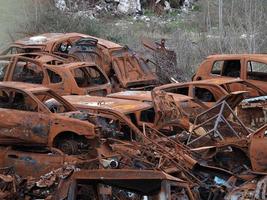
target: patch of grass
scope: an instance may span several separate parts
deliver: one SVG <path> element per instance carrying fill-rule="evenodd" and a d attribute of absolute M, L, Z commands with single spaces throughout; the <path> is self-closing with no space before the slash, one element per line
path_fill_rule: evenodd
<path fill-rule="evenodd" d="M 181 10 L 179 9 L 172 9 L 172 11 L 168 12 L 167 12 L 164 14 L 163 15 L 164 18 L 173 18 L 179 16 L 180 13 L 181 15 Z"/>
<path fill-rule="evenodd" d="M 202 10 L 201 6 L 196 4 L 194 6 L 193 4 L 192 11 L 194 11 L 201 12 Z"/>
<path fill-rule="evenodd" d="M 150 9 L 144 9 L 143 14 L 146 16 L 150 17 L 155 15 L 155 13 Z"/>

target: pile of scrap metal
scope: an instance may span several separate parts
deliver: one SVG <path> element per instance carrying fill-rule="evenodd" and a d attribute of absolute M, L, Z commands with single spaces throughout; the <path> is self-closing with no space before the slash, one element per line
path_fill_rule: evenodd
<path fill-rule="evenodd" d="M 112 42 L 78 33 L 56 34 L 50 33 L 23 39 L 16 42 L 7 49 L 0 58 L 0 199 L 82 199 L 125 200 L 166 199 L 171 200 L 266 199 L 267 156 L 264 150 L 267 146 L 266 103 L 266 90 L 247 80 L 231 77 L 214 77 L 208 80 L 200 80 L 184 83 L 175 83 L 158 86 L 157 78 L 149 69 L 148 61 L 126 48 Z M 155 45 L 145 40 L 144 45 L 158 53 L 173 55 L 173 52 L 166 49 L 164 43 Z"/>

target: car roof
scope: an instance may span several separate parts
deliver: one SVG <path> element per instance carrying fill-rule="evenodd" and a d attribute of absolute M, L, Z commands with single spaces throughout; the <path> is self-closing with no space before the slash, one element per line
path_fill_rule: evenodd
<path fill-rule="evenodd" d="M 117 48 L 122 47 L 122 46 L 113 42 L 100 38 L 84 34 L 78 33 L 72 32 L 74 33 L 46 33 L 29 37 L 28 37 L 15 41 L 14 44 L 25 45 L 32 45 L 43 46 L 49 43 L 53 43 L 59 41 L 57 40 L 67 39 L 71 37 L 77 37 L 90 38 L 97 39 L 99 44 L 108 48 Z"/>
<path fill-rule="evenodd" d="M 216 54 L 214 55 L 210 55 L 205 58 L 208 59 L 214 59 L 218 60 L 223 59 L 221 60 L 226 59 L 238 59 L 245 58 L 256 59 L 260 59 L 267 60 L 267 54 Z"/>
<path fill-rule="evenodd" d="M 19 82 L 8 81 L 6 82 L 0 82 L 0 87 L 5 87 L 15 89 L 17 89 L 29 92 L 39 92 L 46 91 L 50 90 L 50 89 L 41 85 L 37 84 L 33 84 L 29 83 Z"/>
<path fill-rule="evenodd" d="M 74 68 L 84 66 L 94 66 L 98 67 L 97 66 L 95 63 L 91 62 L 74 62 L 70 63 L 65 63 L 61 65 L 50 65 L 52 66 L 59 67 L 70 68 Z"/>
<path fill-rule="evenodd" d="M 45 54 L 39 53 L 28 53 L 24 54 L 12 54 L 8 55 L 0 56 L 0 61 L 4 61 L 6 60 L 10 62 L 10 59 L 13 58 L 18 58 L 30 60 L 31 62 L 38 63 L 41 65 L 52 67 L 56 67 L 73 68 L 83 66 L 98 66 L 93 62 L 85 62 L 81 61 L 77 62 L 72 62 L 68 63 L 67 60 L 59 58 L 58 56 L 54 56 L 53 54 L 43 53 Z M 50 62 L 54 60 L 62 62 L 62 64 L 54 65 L 48 64 L 46 63 Z M 36 56 L 40 56 L 35 58 L 28 57 L 26 57 L 31 55 Z"/>
<path fill-rule="evenodd" d="M 44 64 L 51 61 L 55 60 L 64 62 L 66 61 L 65 59 L 52 54 L 46 53 L 41 53 L 35 52 L 37 53 L 30 53 L 14 54 L 2 55 L 0 56 L 0 60 L 9 60 L 13 58 L 20 58 L 30 60 L 33 62 L 37 62 L 44 63 Z"/>
<path fill-rule="evenodd" d="M 222 77 L 216 77 L 218 78 L 214 78 L 205 80 L 194 81 L 190 83 L 201 83 L 212 84 L 219 85 L 231 83 L 239 83 L 246 82 L 242 79 L 238 78 Z"/>
<path fill-rule="evenodd" d="M 113 93 L 108 95 L 108 97 L 114 98 L 125 99 L 134 100 L 145 101 L 152 102 L 152 100 L 151 91 L 123 91 L 121 92 Z M 184 101 L 192 99 L 191 97 L 185 95 L 179 94 L 173 94 L 173 93 L 171 94 L 176 101 Z"/>
<path fill-rule="evenodd" d="M 149 91 L 120 91 L 122 92 L 113 93 L 108 95 L 108 97 L 114 98 L 118 98 L 132 100 L 150 101 L 152 101 L 151 92 Z"/>
<path fill-rule="evenodd" d="M 212 85 L 219 86 L 225 84 L 237 83 L 241 83 L 245 82 L 245 81 L 239 78 L 221 77 L 217 77 L 217 78 L 202 80 L 188 82 L 182 83 L 176 83 L 166 84 L 155 88 L 158 89 L 165 89 L 177 86 L 181 86 L 198 85 Z"/>
<path fill-rule="evenodd" d="M 66 95 L 68 96 L 63 96 L 66 100 L 75 106 L 79 108 L 84 108 L 88 107 L 95 108 L 104 108 L 114 110 L 125 114 L 135 112 L 139 110 L 144 110 L 152 108 L 152 107 L 151 103 L 144 102 L 131 100 L 120 99 L 104 97 L 91 96 L 87 95 L 83 95 L 79 96 L 75 95 Z"/>

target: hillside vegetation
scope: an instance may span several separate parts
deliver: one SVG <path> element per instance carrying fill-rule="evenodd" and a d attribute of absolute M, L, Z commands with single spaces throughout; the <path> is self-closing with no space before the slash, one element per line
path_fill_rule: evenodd
<path fill-rule="evenodd" d="M 222 53 L 267 53 L 267 43 L 266 39 L 267 25 L 266 10 L 267 12 L 267 1 L 257 0 L 198 0 L 189 10 L 175 9 L 162 13 L 159 15 L 151 10 L 143 10 L 143 14 L 139 15 L 116 15 L 106 12 L 99 17 L 95 17 L 89 16 L 84 12 L 77 10 L 74 12 L 60 10 L 56 8 L 53 1 L 46 1 L 44 6 L 44 1 L 36 0 L 29 6 L 24 6 L 20 11 L 24 13 L 24 18 L 20 20 L 19 26 L 16 26 L 11 32 L 13 38 L 47 32 L 80 32 L 93 35 L 111 40 L 118 43 L 125 44 L 137 51 L 144 51 L 140 42 L 140 37 L 148 37 L 154 40 L 166 39 L 169 48 L 174 49 L 177 55 L 178 68 L 184 71 L 185 77 L 190 78 L 194 72 L 196 66 L 209 54 Z M 5 29 L 2 32 L 10 31 L 10 29 Z M 10 24 L 6 21 L 5 24 Z"/>

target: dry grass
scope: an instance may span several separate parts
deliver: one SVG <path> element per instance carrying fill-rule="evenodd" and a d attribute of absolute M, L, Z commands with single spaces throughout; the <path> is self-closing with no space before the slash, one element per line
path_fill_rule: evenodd
<path fill-rule="evenodd" d="M 267 41 L 266 40 L 266 18 L 267 4 L 260 0 L 241 0 L 225 1 L 223 9 L 224 18 L 223 21 L 223 30 L 219 32 L 218 9 L 217 1 L 209 0 L 203 0 L 195 7 L 196 9 L 188 14 L 179 14 L 179 12 L 174 12 L 161 17 L 155 16 L 150 12 L 146 12 L 150 21 L 142 20 L 133 20 L 133 17 L 122 17 L 106 16 L 97 20 L 93 20 L 60 12 L 51 5 L 45 6 L 38 0 L 34 5 L 30 12 L 26 10 L 25 22 L 18 28 L 18 32 L 25 32 L 29 34 L 34 34 L 46 32 L 80 32 L 105 38 L 121 44 L 126 44 L 131 48 L 146 53 L 140 43 L 140 37 L 144 36 L 156 40 L 163 38 L 167 39 L 167 45 L 177 53 L 177 69 L 170 69 L 166 70 L 173 74 L 181 71 L 183 77 L 189 81 L 199 63 L 209 54 L 222 53 L 261 52 L 266 52 Z M 16 35 L 13 37 L 21 37 L 21 35 Z"/>

